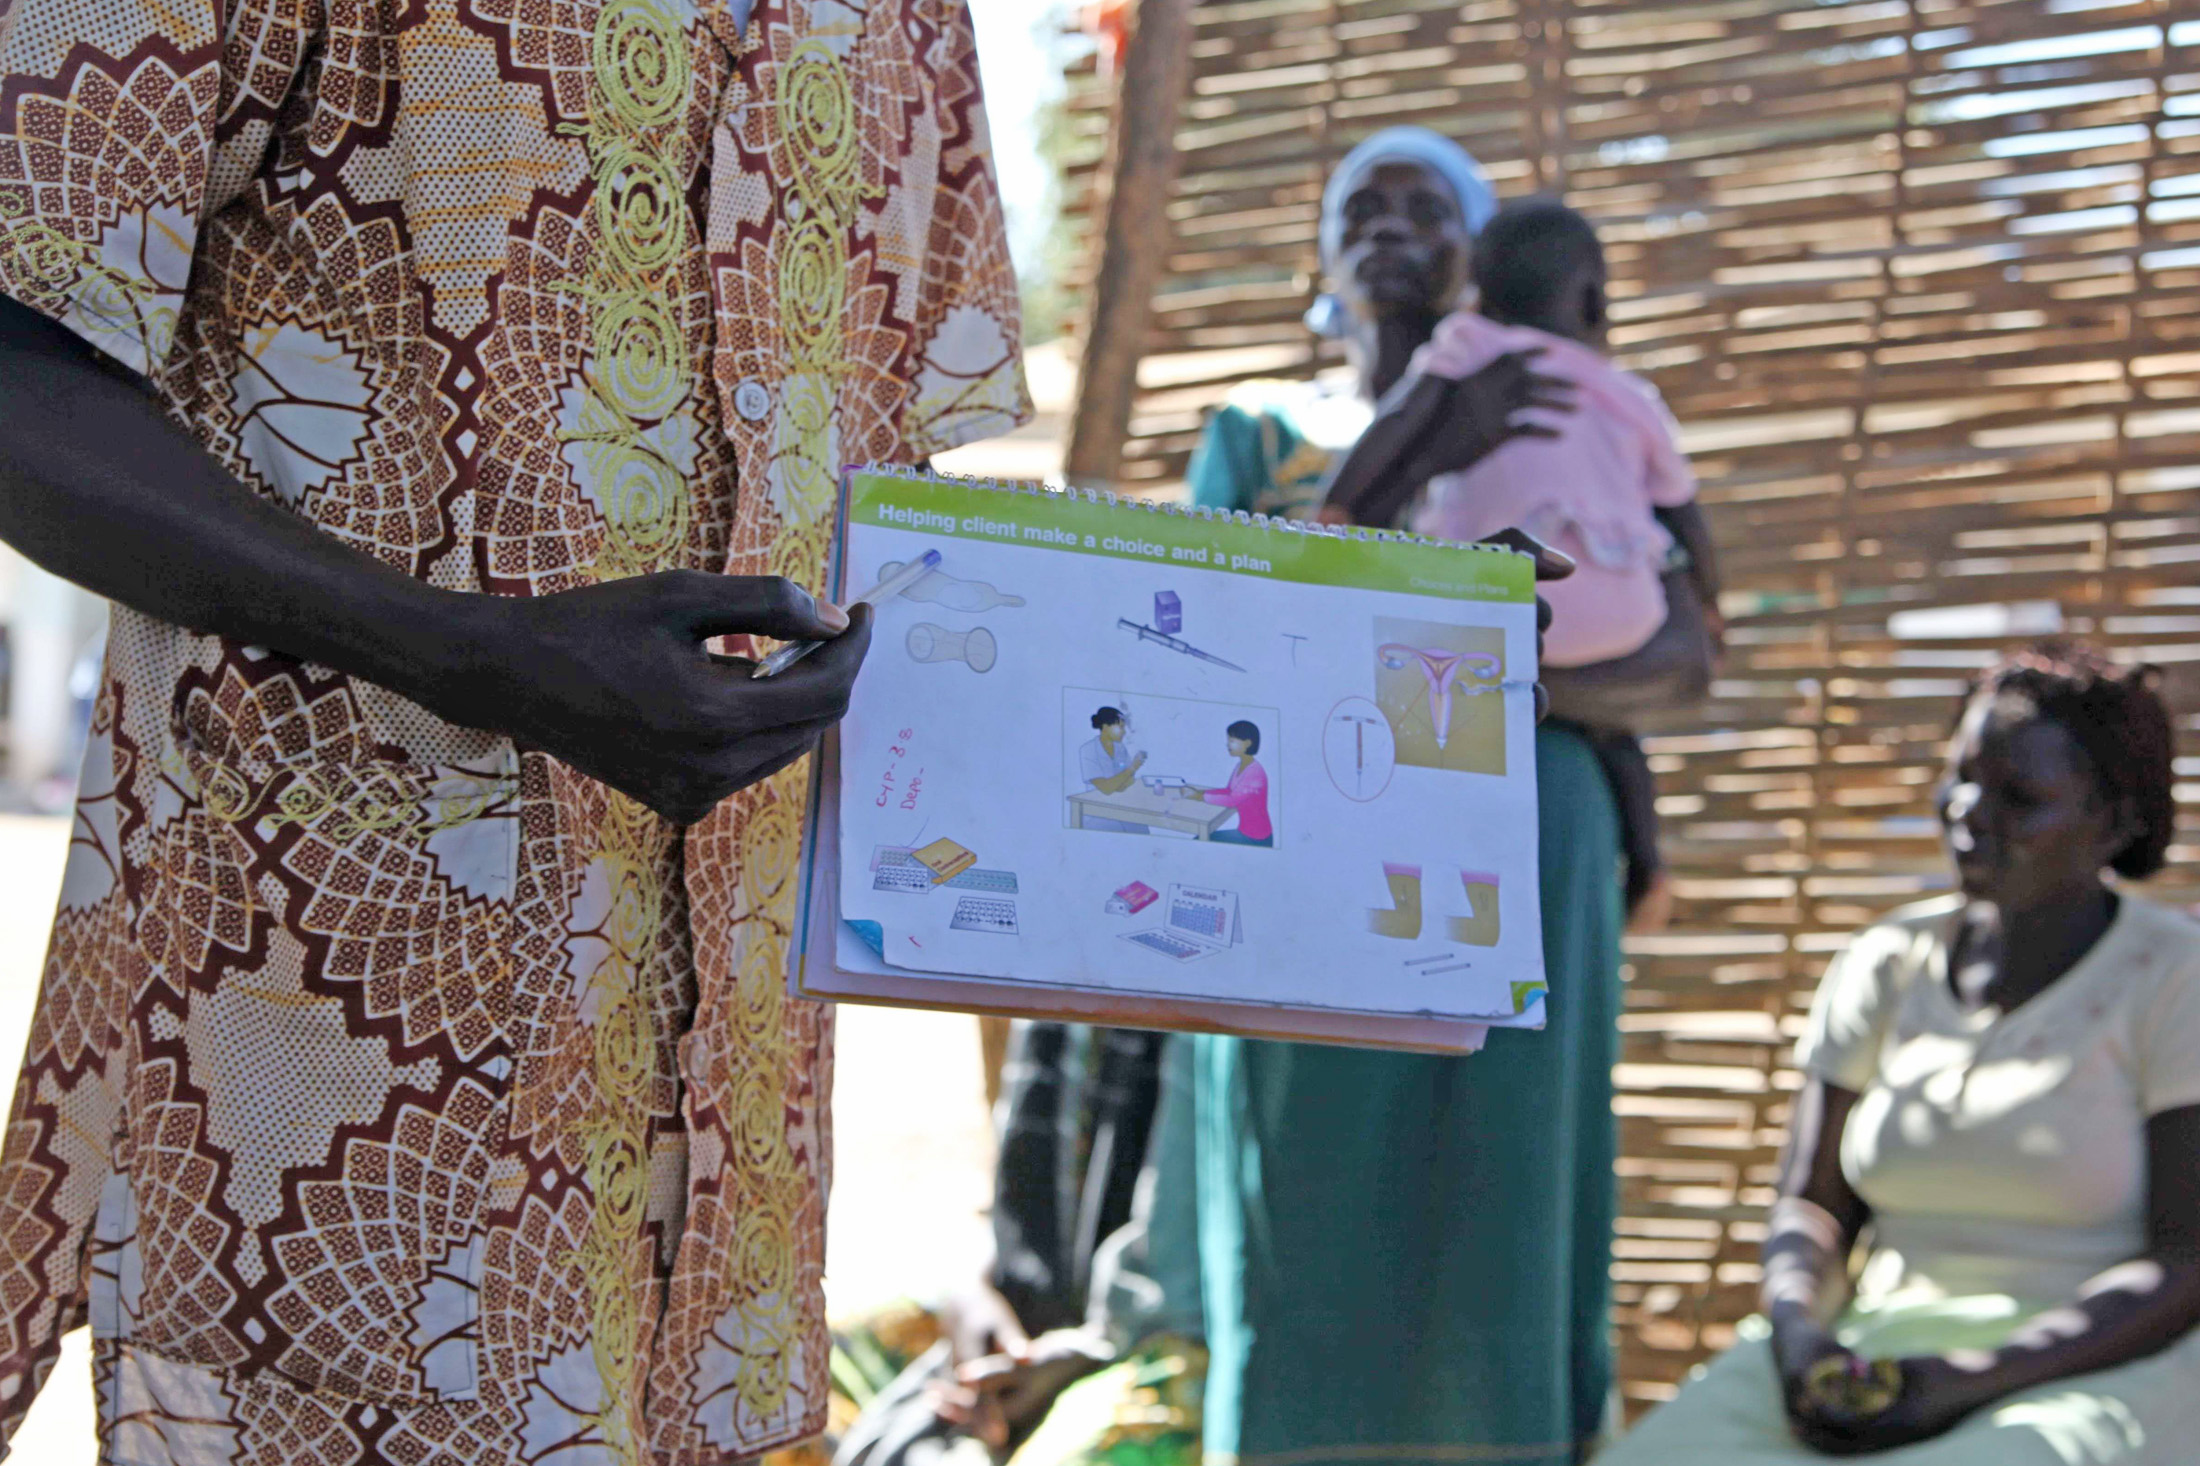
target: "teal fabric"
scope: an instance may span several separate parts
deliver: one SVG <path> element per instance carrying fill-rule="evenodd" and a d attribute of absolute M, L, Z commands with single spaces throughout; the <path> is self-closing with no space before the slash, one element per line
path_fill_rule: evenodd
<path fill-rule="evenodd" d="M 1211 1359 L 1204 1420 L 1208 1461 L 1289 1459 L 1290 1466 L 1491 1461 L 1568 1466 L 1598 1430 L 1610 1381 L 1608 1261 L 1615 1195 L 1610 1069 L 1616 1057 L 1620 915 L 1618 823 L 1607 784 L 1586 741 L 1568 730 L 1544 729 L 1537 738 L 1545 952 L 1551 988 L 1544 1031 L 1495 1031 L 1482 1054 L 1453 1059 L 1202 1035 L 1192 1040 L 1190 1165 L 1182 1116 L 1162 1126 L 1155 1187 L 1195 1186 L 1202 1297 Z"/>
<path fill-rule="evenodd" d="M 1263 514 L 1278 517 L 1304 518 L 1317 506 L 1332 454 L 1307 448 L 1306 440 L 1281 411 L 1264 408 L 1253 412 L 1236 405 L 1224 405 L 1211 416 L 1186 473 L 1191 503 L 1196 507 Z"/>

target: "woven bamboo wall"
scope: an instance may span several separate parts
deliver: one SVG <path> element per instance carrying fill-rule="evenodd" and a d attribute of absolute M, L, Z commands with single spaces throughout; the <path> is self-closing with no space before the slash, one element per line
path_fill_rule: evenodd
<path fill-rule="evenodd" d="M 1242 376 L 1304 374 L 1319 357 L 1298 319 L 1311 293 L 1315 204 L 1327 163 L 1378 125 L 1420 121 L 1458 138 L 1485 161 L 1502 194 L 1559 188 L 1602 222 L 1614 265 L 1617 352 L 1656 380 L 1687 429 L 1731 585 L 1731 658 L 1705 725 L 1655 739 L 1668 844 L 1683 898 L 1676 930 L 1635 950 L 1620 1080 L 1625 1204 L 1616 1260 L 1624 1387 L 1636 1407 L 1661 1398 L 1752 1309 L 1762 1212 L 1793 1081 L 1790 1050 L 1816 977 L 1849 931 L 1945 881 L 1927 796 L 1961 679 L 2013 639 L 2056 625 L 2170 665 L 2200 656 L 2200 1 L 1702 0 L 1488 0 L 1247 0 L 1201 6 L 1196 88 L 1183 121 L 1171 275 L 1158 298 L 1127 476 L 1158 491 L 1180 476 L 1206 407 Z M 1105 88 L 1087 72 L 1071 76 L 1072 115 L 1089 157 L 1104 129 Z M 2166 889 L 2189 887 L 2200 844 L 2188 835 Z"/>

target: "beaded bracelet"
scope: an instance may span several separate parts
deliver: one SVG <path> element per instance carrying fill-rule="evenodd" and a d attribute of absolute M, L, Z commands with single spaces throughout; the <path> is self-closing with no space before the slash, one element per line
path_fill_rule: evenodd
<path fill-rule="evenodd" d="M 1802 1397 L 1812 1412 L 1831 1422 L 1859 1424 L 1881 1416 L 1898 1402 L 1904 1385 L 1899 1364 L 1889 1359 L 1868 1360 L 1842 1352 L 1821 1358 L 1805 1372 Z"/>

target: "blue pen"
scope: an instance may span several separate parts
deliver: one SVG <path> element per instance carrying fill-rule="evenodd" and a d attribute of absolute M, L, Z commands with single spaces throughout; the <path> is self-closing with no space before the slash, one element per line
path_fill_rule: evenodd
<path fill-rule="evenodd" d="M 850 602 L 875 606 L 908 588 L 940 564 L 941 556 L 938 550 L 932 548 Z M 786 645 L 760 661 L 752 672 L 752 679 L 774 676 L 826 644 L 822 641 L 803 641 Z"/>

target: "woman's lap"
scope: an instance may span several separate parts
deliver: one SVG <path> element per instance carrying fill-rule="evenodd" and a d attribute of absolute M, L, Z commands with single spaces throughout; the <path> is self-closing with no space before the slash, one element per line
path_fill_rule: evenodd
<path fill-rule="evenodd" d="M 2167 1351 L 2113 1370 L 2061 1381 L 2015 1396 L 1932 1441 L 1854 1459 L 1878 1466 L 2182 1466 L 2200 1456 L 2200 1333 Z M 1761 1336 L 1745 1338 L 1597 1459 L 1596 1466 L 1798 1466 L 1831 1460 L 1796 1442 L 1785 1424 L 1768 1342 Z"/>

